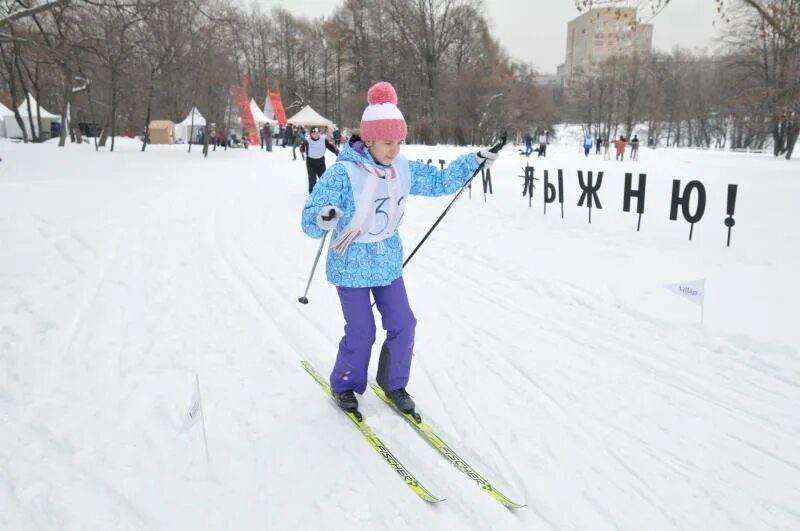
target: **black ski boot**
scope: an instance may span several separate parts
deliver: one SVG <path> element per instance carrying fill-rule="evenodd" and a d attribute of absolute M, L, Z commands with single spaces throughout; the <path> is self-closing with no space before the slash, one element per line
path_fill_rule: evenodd
<path fill-rule="evenodd" d="M 336 401 L 339 407 L 343 410 L 347 412 L 355 414 L 359 417 L 361 416 L 358 410 L 358 403 L 354 393 L 352 390 L 347 390 L 336 394 Z"/>
<path fill-rule="evenodd" d="M 404 387 L 391 391 L 387 391 L 386 394 L 394 403 L 402 413 L 414 415 L 415 403 Z"/>

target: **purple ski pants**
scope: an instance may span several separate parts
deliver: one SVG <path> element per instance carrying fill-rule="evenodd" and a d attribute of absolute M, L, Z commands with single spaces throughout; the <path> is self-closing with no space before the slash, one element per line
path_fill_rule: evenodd
<path fill-rule="evenodd" d="M 382 326 L 386 333 L 386 339 L 382 347 L 378 367 L 377 382 L 385 390 L 389 391 L 408 386 L 416 320 L 410 308 L 402 276 L 387 286 L 367 288 L 353 288 L 336 286 L 345 320 L 345 334 L 340 342 L 336 362 L 330 377 L 331 386 L 335 394 L 350 389 L 362 395 L 366 388 L 371 350 L 376 338 L 376 326 L 369 293 L 372 292 L 382 319 Z"/>

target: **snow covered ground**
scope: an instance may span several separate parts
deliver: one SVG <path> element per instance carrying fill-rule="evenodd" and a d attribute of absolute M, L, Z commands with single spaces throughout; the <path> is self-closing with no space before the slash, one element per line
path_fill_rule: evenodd
<path fill-rule="evenodd" d="M 152 146 L 142 155 L 135 143 L 122 141 L 118 153 L 94 152 L 93 147 L 0 143 L 0 528 L 11 530 L 222 529 L 741 530 L 800 529 L 800 328 L 798 319 L 800 243 L 800 162 L 755 155 L 643 148 L 638 164 L 582 157 L 575 146 L 553 146 L 547 159 L 529 159 L 537 170 L 565 170 L 565 220 L 555 204 L 542 214 L 542 183 L 538 180 L 532 209 L 521 196 L 524 159 L 509 145 L 494 169 L 494 193 L 484 202 L 479 183 L 458 202 L 406 270 L 406 284 L 419 323 L 410 389 L 422 412 L 471 463 L 526 508 L 508 512 L 438 455 L 372 393 L 360 398 L 365 417 L 394 452 L 444 502 L 433 507 L 418 499 L 388 468 L 299 366 L 303 357 L 327 374 L 343 327 L 335 291 L 318 271 L 305 306 L 298 304 L 319 242 L 304 237 L 298 223 L 306 192 L 305 166 L 280 147 L 270 154 L 253 149 L 212 153 L 207 160 L 183 146 Z M 673 178 L 702 181 L 708 190 L 707 212 L 688 242 L 689 224 L 668 219 Z M 414 198 L 401 229 L 408 253 L 450 200 Z M 647 207 L 638 233 L 635 214 L 622 212 L 624 172 L 647 172 Z M 578 208 L 577 170 L 606 171 L 600 194 L 603 210 Z M 206 464 L 201 426 L 181 431 L 197 372 L 200 380 L 211 462 Z M 707 277 L 704 325 L 698 307 L 663 288 L 665 284 Z M 728 183 L 740 185 L 731 246 L 726 248 L 725 203 Z M 462 148 L 407 146 L 408 157 L 452 160 Z"/>

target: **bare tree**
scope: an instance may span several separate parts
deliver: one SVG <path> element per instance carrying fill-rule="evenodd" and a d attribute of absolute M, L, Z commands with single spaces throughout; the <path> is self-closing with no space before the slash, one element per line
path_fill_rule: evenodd
<path fill-rule="evenodd" d="M 424 94 L 425 110 L 430 117 L 431 137 L 429 141 L 436 142 L 440 141 L 440 107 L 438 93 L 444 58 L 457 39 L 459 27 L 456 23 L 458 10 L 467 9 L 475 10 L 477 6 L 473 0 L 418 0 L 411 2 L 399 0 L 385 0 L 385 4 L 394 27 L 399 33 L 408 49 L 413 51 L 422 68 L 423 79 L 426 89 Z"/>
<path fill-rule="evenodd" d="M 791 158 L 800 133 L 800 45 L 800 0 L 770 0 L 762 2 L 746 2 L 751 9 L 744 7 L 728 11 L 726 41 L 736 55 L 743 72 L 760 80 L 759 84 L 749 90 L 752 95 L 761 98 L 771 112 L 771 129 L 774 155 Z"/>
<path fill-rule="evenodd" d="M 26 144 L 29 140 L 26 127 L 18 108 L 15 103 L 22 100 L 26 92 L 23 80 L 19 72 L 18 64 L 20 55 L 21 54 L 19 41 L 14 38 L 13 28 L 10 34 L 11 40 L 7 41 L 0 41 L 0 59 L 3 68 L 0 72 L 4 81 L 8 87 L 12 98 L 12 110 L 14 114 L 15 120 L 22 133 L 23 141 Z"/>
<path fill-rule="evenodd" d="M 357 124 L 364 107 L 366 89 L 381 78 L 395 84 L 409 127 L 409 140 L 419 142 L 448 141 L 462 143 L 485 141 L 498 127 L 526 127 L 551 123 L 555 113 L 551 102 L 536 88 L 536 74 L 530 67 L 510 60 L 489 32 L 476 0 L 417 0 L 405 3 L 388 0 L 345 0 L 328 19 L 299 17 L 279 8 L 265 14 L 254 8 L 247 11 L 231 0 L 75 0 L 60 2 L 25 0 L 0 0 L 0 80 L 18 105 L 30 88 L 46 106 L 59 105 L 62 116 L 62 145 L 65 140 L 68 107 L 84 131 L 102 125 L 97 149 L 123 130 L 132 134 L 155 118 L 182 119 L 194 105 L 208 118 L 208 128 L 223 127 L 228 117 L 229 87 L 243 75 L 250 76 L 252 96 L 262 102 L 266 80 L 281 88 L 287 111 L 309 103 L 344 126 Z M 5 22 L 2 6 L 12 6 L 15 18 Z M 38 130 L 31 123 L 23 130 Z"/>

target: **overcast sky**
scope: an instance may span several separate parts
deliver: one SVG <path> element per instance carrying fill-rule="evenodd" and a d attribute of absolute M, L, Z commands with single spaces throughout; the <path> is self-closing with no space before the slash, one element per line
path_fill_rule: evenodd
<path fill-rule="evenodd" d="M 566 28 L 568 21 L 580 13 L 575 9 L 573 0 L 483 0 L 487 17 L 490 21 L 492 32 L 511 56 L 533 64 L 542 73 L 555 73 L 556 66 L 564 61 L 566 45 Z M 654 20 L 654 47 L 667 52 L 677 45 L 688 47 L 713 47 L 713 40 L 719 26 L 714 0 L 673 0 Z M 337 0 L 250 0 L 258 3 L 267 9 L 280 5 L 294 14 L 313 18 L 330 14 L 341 2 Z"/>

